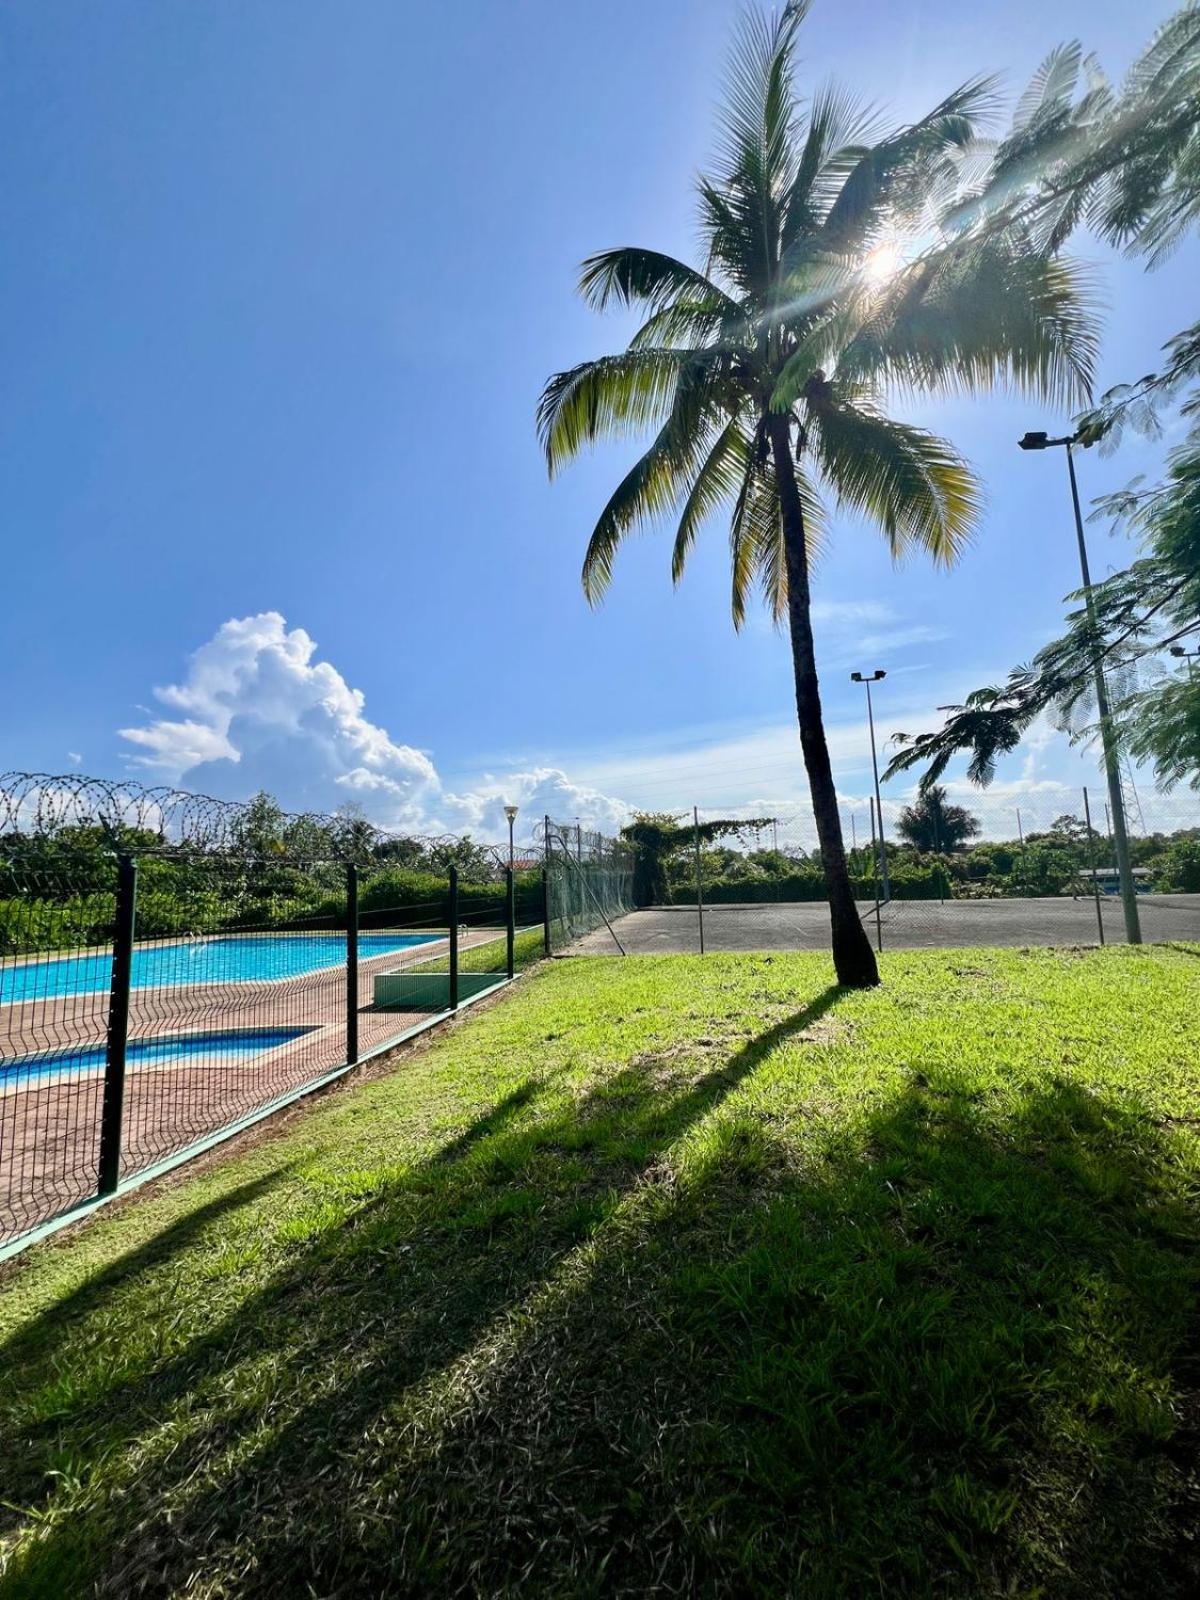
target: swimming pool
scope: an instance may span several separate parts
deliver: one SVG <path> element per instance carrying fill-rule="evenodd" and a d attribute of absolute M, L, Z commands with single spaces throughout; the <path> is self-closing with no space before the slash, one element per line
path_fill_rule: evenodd
<path fill-rule="evenodd" d="M 205 1033 L 173 1035 L 129 1041 L 126 1051 L 127 1070 L 168 1065 L 209 1065 L 251 1058 L 312 1031 L 304 1027 L 286 1028 L 233 1030 Z M 105 1046 L 82 1046 L 0 1062 L 0 1089 L 18 1081 L 23 1086 L 40 1079 L 64 1073 L 75 1075 L 104 1070 L 106 1062 Z"/>
<path fill-rule="evenodd" d="M 346 962 L 346 935 L 337 933 L 306 933 L 298 934 L 223 936 L 135 946 L 131 981 L 134 988 L 278 980 L 297 977 Z M 111 980 L 111 953 L 107 947 L 82 955 L 0 966 L 0 1005 L 108 990 Z M 441 935 L 376 934 L 359 933 L 360 960 L 436 941 Z"/>

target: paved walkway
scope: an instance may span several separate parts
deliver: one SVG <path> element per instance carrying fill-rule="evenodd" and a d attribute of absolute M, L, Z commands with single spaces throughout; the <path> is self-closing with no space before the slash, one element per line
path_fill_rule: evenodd
<path fill-rule="evenodd" d="M 1050 899 L 959 900 L 945 902 L 902 900 L 881 908 L 879 930 L 884 950 L 935 947 L 1005 946 L 1098 944 L 1099 940 L 1095 899 L 1061 897 Z M 704 909 L 705 950 L 745 952 L 829 948 L 829 912 L 823 902 L 714 905 Z M 698 952 L 699 922 L 696 906 L 647 908 L 620 918 L 613 928 L 629 954 Z M 1200 895 L 1139 895 L 1143 938 L 1148 942 L 1180 940 L 1200 941 Z M 568 955 L 618 954 L 612 935 L 603 926 L 569 947 Z M 1124 942 L 1122 906 L 1116 896 L 1101 896 L 1101 910 L 1107 942 Z M 876 923 L 874 904 L 863 901 L 858 909 L 875 943 Z"/>

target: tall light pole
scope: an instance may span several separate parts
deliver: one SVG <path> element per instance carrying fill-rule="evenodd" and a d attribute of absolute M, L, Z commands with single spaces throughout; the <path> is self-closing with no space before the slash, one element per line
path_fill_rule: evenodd
<path fill-rule="evenodd" d="M 509 834 L 509 870 L 512 871 L 514 866 L 514 827 L 519 808 L 515 805 L 509 804 L 504 806 L 504 812 L 508 822 Z"/>
<path fill-rule="evenodd" d="M 1111 716 L 1097 630 L 1096 617 L 1072 448 L 1080 439 L 1080 433 L 1052 439 L 1045 432 L 1028 432 L 1018 441 L 1019 449 L 1037 451 L 1059 447 L 1065 447 L 1076 530 L 1079 560 L 1088 621 L 1096 647 L 1093 668 L 1104 765 L 1108 790 L 1126 935 L 1129 944 L 1142 943 L 1139 911 L 1132 872 L 1116 735 Z"/>
<path fill-rule="evenodd" d="M 851 674 L 851 680 L 864 685 L 866 690 L 876 806 L 878 821 L 880 861 L 884 903 L 890 902 L 890 886 L 886 846 L 883 827 L 879 777 L 873 716 L 871 685 L 885 678 L 885 670 L 877 670 L 868 676 L 856 671 Z"/>

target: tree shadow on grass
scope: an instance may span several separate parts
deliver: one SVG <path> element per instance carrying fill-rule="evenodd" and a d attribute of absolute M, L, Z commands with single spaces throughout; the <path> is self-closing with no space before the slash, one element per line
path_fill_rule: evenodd
<path fill-rule="evenodd" d="M 50 1515 L 8 1568 L 6 1593 L 58 1594 L 86 1573 L 101 1589 L 141 1582 L 168 1587 L 217 1540 L 246 1534 L 253 1549 L 263 1548 L 269 1517 L 243 1530 L 240 1512 L 268 1481 L 285 1487 L 280 1513 L 289 1521 L 313 1486 L 398 1396 L 449 1368 L 602 1226 L 667 1148 L 718 1104 L 780 1043 L 818 1021 L 843 992 L 833 987 L 699 1076 L 679 1059 L 642 1058 L 550 1111 L 541 1106 L 548 1080 L 528 1080 L 425 1161 L 340 1217 L 322 1210 L 284 1267 L 208 1329 L 165 1356 L 156 1345 L 76 1385 L 83 1400 L 64 1414 L 56 1399 L 47 1412 L 42 1397 L 65 1360 L 58 1335 L 62 1303 L 28 1325 L 1 1354 L 18 1381 L 13 1399 L 21 1436 L 9 1459 L 4 1497 L 11 1505 L 55 1507 L 55 1464 L 69 1458 L 73 1481 L 104 1483 L 93 1515 Z M 80 1294 L 80 1308 L 102 1323 L 107 1300 L 128 1288 L 144 1264 L 171 1256 L 168 1240 L 112 1267 Z M 168 1557 L 145 1532 L 161 1519 L 170 1524 Z M 183 1250 L 204 1224 L 180 1219 L 176 1240 Z M 112 1468 L 138 1441 L 138 1466 Z M 240 1386 L 228 1380 L 235 1368 L 251 1375 Z M 136 1530 L 141 1551 L 131 1564 L 129 1546 Z M 157 1435 L 163 1455 L 157 1460 L 147 1435 Z M 241 1458 L 236 1469 L 223 1465 L 227 1453 Z"/>
<path fill-rule="evenodd" d="M 255 1204 L 277 1185 L 285 1181 L 290 1163 L 285 1162 L 271 1171 L 236 1186 L 186 1212 L 81 1281 L 76 1288 L 54 1300 L 52 1309 L 20 1330 L 0 1351 L 4 1364 L 16 1370 L 44 1355 L 49 1344 L 61 1342 L 70 1324 L 100 1310 L 113 1293 L 145 1271 L 187 1251 L 205 1232 L 226 1221 L 237 1211 Z M 70 1236 L 54 1241 L 52 1249 L 70 1249 L 76 1240 Z M 11 1281 L 23 1264 L 17 1264 L 4 1276 Z"/>
<path fill-rule="evenodd" d="M 1134 1110 L 1064 1082 L 1001 1100 L 948 1077 L 913 1073 L 907 1087 L 848 1121 L 821 1121 L 819 1074 L 800 1072 L 790 1107 L 771 1097 L 726 1099 L 780 1045 L 808 1034 L 840 994 L 835 989 L 712 1067 L 685 1056 L 640 1057 L 565 1105 L 525 1083 L 456 1142 L 299 1246 L 293 1261 L 213 1329 L 57 1421 L 51 1436 L 27 1433 L 31 1491 L 51 1513 L 12 1561 L 7 1591 L 24 1595 L 181 1589 L 190 1576 L 234 1593 L 795 1593 L 1189 1592 L 1193 1577 L 1179 1551 L 1187 1472 L 1173 1413 L 1196 1299 L 1195 1218 L 1180 1183 L 1176 1140 Z M 53 1452 L 68 1455 L 83 1490 L 46 1495 L 44 1475 Z"/>

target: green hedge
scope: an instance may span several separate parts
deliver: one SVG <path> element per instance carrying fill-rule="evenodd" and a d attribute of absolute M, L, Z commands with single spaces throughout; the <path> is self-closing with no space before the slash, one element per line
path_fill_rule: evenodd
<path fill-rule="evenodd" d="M 703 884 L 703 898 L 709 904 L 821 901 L 827 897 L 824 878 L 816 873 L 798 873 L 777 879 L 714 879 Z M 898 899 L 935 899 L 950 893 L 950 880 L 942 868 L 934 867 L 923 871 L 892 874 L 890 879 L 893 898 Z M 681 884 L 670 889 L 667 905 L 694 905 L 696 901 L 695 885 Z M 874 900 L 877 881 L 871 877 L 851 878 L 856 899 Z"/>
<path fill-rule="evenodd" d="M 396 869 L 361 877 L 359 894 L 360 924 L 364 927 L 379 927 L 407 919 L 405 913 L 412 911 L 417 922 L 432 925 L 445 925 L 449 920 L 449 879 L 411 869 Z M 481 883 L 460 881 L 458 891 L 459 921 L 503 924 L 504 881 Z M 519 924 L 540 921 L 542 914 L 542 887 L 540 870 L 516 874 L 515 887 L 516 919 Z"/>
<path fill-rule="evenodd" d="M 155 883 L 151 873 L 145 880 L 139 874 L 137 936 L 142 938 L 226 932 L 244 929 L 344 928 L 346 908 L 345 894 L 323 892 L 316 883 L 309 894 L 255 893 L 256 885 L 231 876 L 227 883 L 198 880 L 192 884 Z M 115 896 L 109 892 L 57 896 L 25 895 L 0 899 L 0 954 L 8 956 L 102 944 L 111 941 L 115 917 Z M 449 883 L 445 877 L 399 869 L 365 877 L 360 888 L 360 925 L 367 929 L 406 923 L 445 928 L 449 919 Z M 459 884 L 459 918 L 469 926 L 504 926 L 504 883 L 500 882 Z M 542 892 L 540 871 L 518 874 L 516 885 L 516 917 L 519 925 L 542 922 Z"/>

